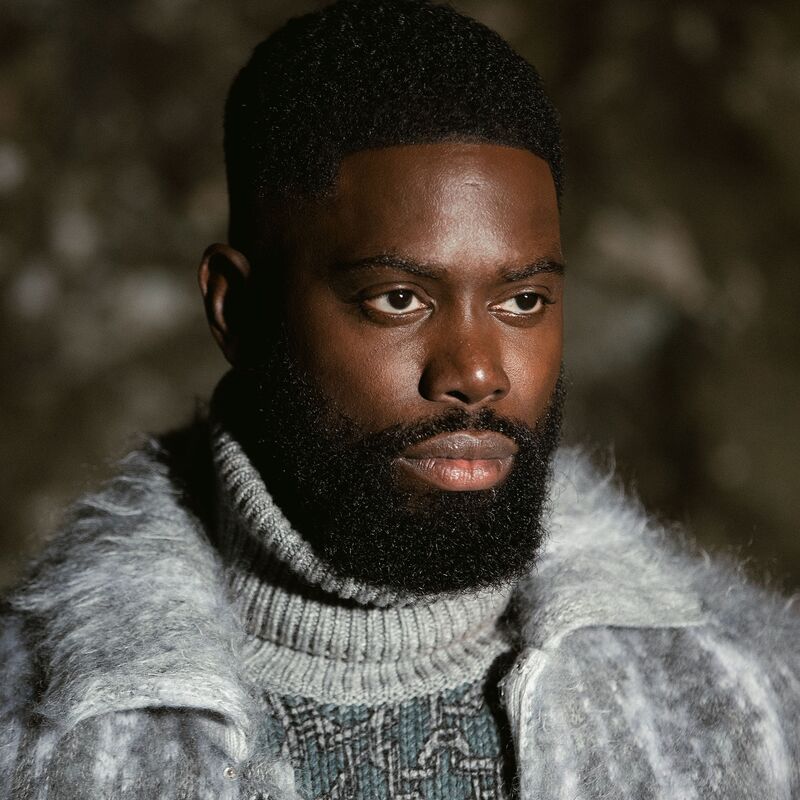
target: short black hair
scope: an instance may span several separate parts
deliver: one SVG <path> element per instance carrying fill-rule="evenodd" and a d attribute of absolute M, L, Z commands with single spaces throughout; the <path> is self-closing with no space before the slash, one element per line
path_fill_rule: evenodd
<path fill-rule="evenodd" d="M 253 210 L 257 205 L 320 196 L 333 185 L 343 156 L 370 148 L 451 140 L 486 142 L 528 149 L 548 162 L 560 201 L 563 185 L 563 159 L 558 116 L 535 69 L 497 33 L 448 6 L 424 0 L 340 0 L 318 11 L 294 18 L 259 44 L 232 84 L 225 107 L 225 152 L 230 208 L 230 238 L 233 245 L 250 239 Z"/>

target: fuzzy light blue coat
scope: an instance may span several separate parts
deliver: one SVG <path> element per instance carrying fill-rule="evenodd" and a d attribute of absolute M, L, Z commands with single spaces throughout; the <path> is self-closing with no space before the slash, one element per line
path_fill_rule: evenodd
<path fill-rule="evenodd" d="M 563 450 L 558 455 L 551 497 L 550 536 L 535 572 L 518 588 L 521 654 L 501 687 L 515 742 L 520 796 L 525 800 L 792 800 L 800 795 L 800 619 L 786 598 L 750 585 L 738 571 L 682 547 L 617 488 L 611 477 L 599 475 L 577 451 Z M 18 800 L 205 800 L 298 798 L 289 766 L 273 758 L 259 735 L 259 707 L 240 670 L 241 626 L 226 593 L 222 563 L 210 540 L 202 505 L 209 489 L 199 470 L 183 471 L 170 447 L 151 445 L 125 459 L 119 475 L 97 494 L 85 498 L 36 564 L 29 579 L 7 599 L 0 632 L 0 797 Z"/>

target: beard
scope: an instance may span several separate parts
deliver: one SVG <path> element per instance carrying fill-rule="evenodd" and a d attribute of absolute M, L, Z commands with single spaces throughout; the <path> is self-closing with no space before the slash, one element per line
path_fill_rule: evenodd
<path fill-rule="evenodd" d="M 340 411 L 293 358 L 284 338 L 258 366 L 234 368 L 223 380 L 214 396 L 214 411 L 240 443 L 263 478 L 267 488 L 293 527 L 309 542 L 317 555 L 337 576 L 418 596 L 506 585 L 530 572 L 545 535 L 543 523 L 550 484 L 552 457 L 559 442 L 564 395 L 563 368 L 544 414 L 535 427 L 501 416 L 489 407 L 474 413 L 457 407 L 413 423 L 399 424 L 377 432 L 366 432 L 357 422 Z M 392 463 L 404 448 L 438 434 L 466 430 L 493 431 L 510 437 L 519 447 L 510 472 L 498 486 L 477 491 L 415 490 L 402 486 Z"/>

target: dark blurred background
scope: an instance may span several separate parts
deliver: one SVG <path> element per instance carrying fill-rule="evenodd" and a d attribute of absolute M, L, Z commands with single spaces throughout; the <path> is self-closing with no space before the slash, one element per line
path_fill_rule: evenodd
<path fill-rule="evenodd" d="M 800 324 L 797 311 L 800 279 L 800 3 L 668 2 L 661 0 L 471 0 L 456 5 L 500 31 L 539 68 L 561 112 L 568 149 L 568 187 L 563 222 L 569 273 L 568 292 L 569 441 L 585 441 L 606 454 L 612 446 L 621 472 L 654 512 L 688 525 L 706 548 L 736 548 L 758 576 L 769 572 L 790 591 L 800 586 Z M 2 0 L 0 7 L 0 359 L 3 479 L 1 484 L 0 586 L 17 576 L 20 559 L 52 531 L 67 501 L 103 477 L 140 431 L 161 431 L 188 419 L 225 368 L 204 324 L 194 270 L 205 245 L 225 236 L 226 208 L 220 120 L 226 87 L 255 44 L 286 18 L 318 3 L 241 0 Z"/>

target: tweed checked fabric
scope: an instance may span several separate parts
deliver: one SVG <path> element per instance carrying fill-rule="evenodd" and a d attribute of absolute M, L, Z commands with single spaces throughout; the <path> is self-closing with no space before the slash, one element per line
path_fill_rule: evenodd
<path fill-rule="evenodd" d="M 513 779 L 513 745 L 500 708 L 486 696 L 483 682 L 476 682 L 456 689 L 401 703 L 373 706 L 338 706 L 301 699 L 284 698 L 268 693 L 264 699 L 269 739 L 280 743 L 280 756 L 294 765 L 297 788 L 308 800 L 333 800 L 340 797 L 374 800 L 501 800 L 510 797 L 510 785 Z"/>

